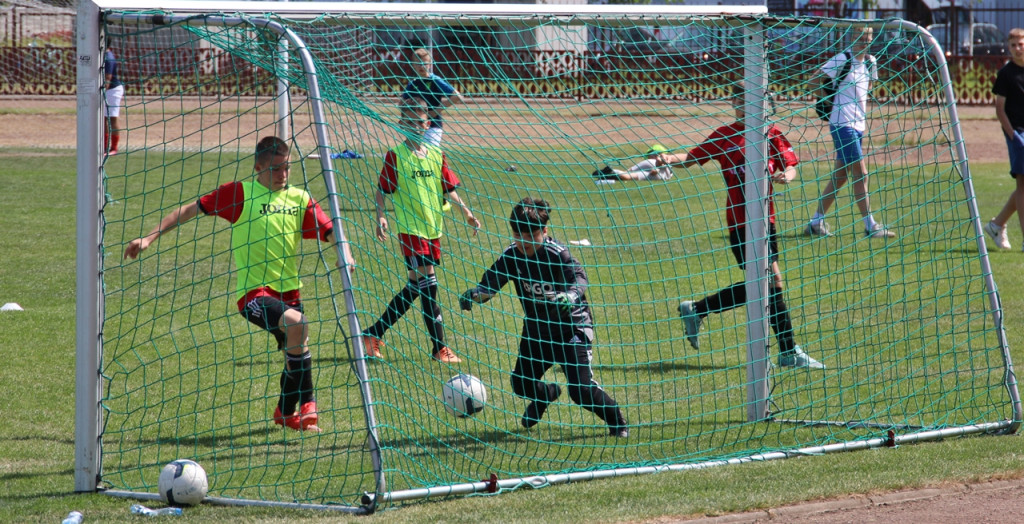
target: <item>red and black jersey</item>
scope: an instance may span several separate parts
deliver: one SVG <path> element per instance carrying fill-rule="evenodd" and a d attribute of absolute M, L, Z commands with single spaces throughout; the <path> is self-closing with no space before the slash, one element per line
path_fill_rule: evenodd
<path fill-rule="evenodd" d="M 744 134 L 745 128 L 742 122 L 735 122 L 718 128 L 702 143 L 689 152 L 688 157 L 702 165 L 711 160 L 717 161 L 720 165 L 727 187 L 728 193 L 726 207 L 727 223 L 730 229 L 745 226 L 743 183 L 745 179 Z M 774 124 L 767 128 L 766 137 L 768 144 L 766 168 L 769 174 L 797 165 L 799 161 L 791 144 Z M 775 224 L 775 211 L 772 196 L 773 186 L 769 183 L 769 221 Z"/>

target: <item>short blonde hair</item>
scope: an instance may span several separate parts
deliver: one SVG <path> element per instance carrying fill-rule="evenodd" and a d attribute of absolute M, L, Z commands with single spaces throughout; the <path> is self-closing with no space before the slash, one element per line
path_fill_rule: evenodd
<path fill-rule="evenodd" d="M 1024 39 L 1024 28 L 1014 28 L 1009 31 L 1007 38 L 1007 42 L 1011 42 L 1016 40 L 1020 40 Z"/>
<path fill-rule="evenodd" d="M 432 63 L 432 55 L 430 51 L 424 48 L 419 48 L 414 51 L 414 55 L 423 63 Z"/>

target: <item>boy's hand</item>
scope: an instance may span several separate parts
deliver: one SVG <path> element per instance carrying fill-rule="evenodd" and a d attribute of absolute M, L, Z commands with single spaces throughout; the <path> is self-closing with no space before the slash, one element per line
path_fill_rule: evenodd
<path fill-rule="evenodd" d="M 481 227 L 481 223 L 472 213 L 466 214 L 466 219 L 467 223 L 474 228 L 473 237 L 477 235 Z"/>
<path fill-rule="evenodd" d="M 1020 147 L 1024 147 L 1024 133 L 1015 130 L 1012 135 L 1013 142 Z"/>
<path fill-rule="evenodd" d="M 471 311 L 473 305 L 476 301 L 478 296 L 479 296 L 479 292 L 477 288 L 473 288 L 468 290 L 461 295 L 459 299 L 459 303 L 460 307 L 463 311 Z"/>
<path fill-rule="evenodd" d="M 134 259 L 138 257 L 138 255 L 148 247 L 150 243 L 148 237 L 141 237 L 143 238 L 138 238 L 130 242 L 125 251 L 123 259 Z"/>
<path fill-rule="evenodd" d="M 573 297 L 568 293 L 562 292 L 554 295 L 551 300 L 557 305 L 562 314 L 567 314 L 571 313 L 574 303 Z"/>
<path fill-rule="evenodd" d="M 389 227 L 388 221 L 386 217 L 382 216 L 378 218 L 378 223 L 376 235 L 379 241 L 383 241 L 387 240 L 388 234 L 387 234 Z"/>

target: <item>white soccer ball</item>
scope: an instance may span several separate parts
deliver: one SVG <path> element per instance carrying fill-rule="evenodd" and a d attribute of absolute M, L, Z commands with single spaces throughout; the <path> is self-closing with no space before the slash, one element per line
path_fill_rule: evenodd
<path fill-rule="evenodd" d="M 469 417 L 483 410 L 486 404 L 487 393 L 484 384 L 477 378 L 468 374 L 460 374 L 453 377 L 443 385 L 442 394 L 446 410 L 451 414 L 460 418 Z"/>
<path fill-rule="evenodd" d="M 174 506 L 188 506 L 200 504 L 208 492 L 208 480 L 205 470 L 196 462 L 186 459 L 180 459 L 171 462 L 164 467 L 160 474 L 158 482 L 159 495 L 164 502 Z"/>

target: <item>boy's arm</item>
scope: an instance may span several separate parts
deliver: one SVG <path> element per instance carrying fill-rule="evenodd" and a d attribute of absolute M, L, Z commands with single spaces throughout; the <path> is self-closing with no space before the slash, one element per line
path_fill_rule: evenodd
<path fill-rule="evenodd" d="M 1012 137 L 1014 133 L 1014 130 L 1005 111 L 1006 97 L 1001 95 L 996 95 L 995 102 L 996 115 L 1005 136 Z"/>
<path fill-rule="evenodd" d="M 389 227 L 388 221 L 384 212 L 384 195 L 381 189 L 378 187 L 375 193 L 375 209 L 377 225 L 377 236 L 378 240 L 383 241 L 387 240 L 387 234 Z"/>
<path fill-rule="evenodd" d="M 476 236 L 481 226 L 481 222 L 476 218 L 466 204 L 461 199 L 456 191 L 454 189 L 446 194 L 449 200 L 459 206 L 465 217 L 468 224 L 474 227 L 473 235 Z"/>
<path fill-rule="evenodd" d="M 473 304 L 480 304 L 485 303 L 495 296 L 507 282 L 509 278 L 508 271 L 505 267 L 505 260 L 504 256 L 500 256 L 490 268 L 485 272 L 477 286 L 466 291 L 459 297 L 459 302 L 460 308 L 464 311 L 471 311 Z"/>
<path fill-rule="evenodd" d="M 665 153 L 659 156 L 659 164 L 667 166 L 677 166 L 683 168 L 687 168 L 698 163 L 696 159 L 689 157 L 687 153 L 683 153 L 673 154 Z"/>
<path fill-rule="evenodd" d="M 346 241 L 341 245 L 344 259 L 339 258 L 336 263 L 336 267 L 341 268 L 346 265 L 348 266 L 350 274 L 354 274 L 356 263 L 351 251 L 349 242 Z M 335 239 L 334 232 L 333 230 L 325 236 L 326 243 L 335 244 Z"/>
<path fill-rule="evenodd" d="M 174 229 L 180 224 L 186 222 L 198 215 L 199 209 L 197 201 L 192 203 L 182 206 L 166 215 L 160 222 L 158 226 L 149 233 L 143 237 L 138 238 L 130 242 L 125 250 L 124 259 L 135 259 L 143 251 L 148 248 L 150 244 L 165 233 Z"/>

